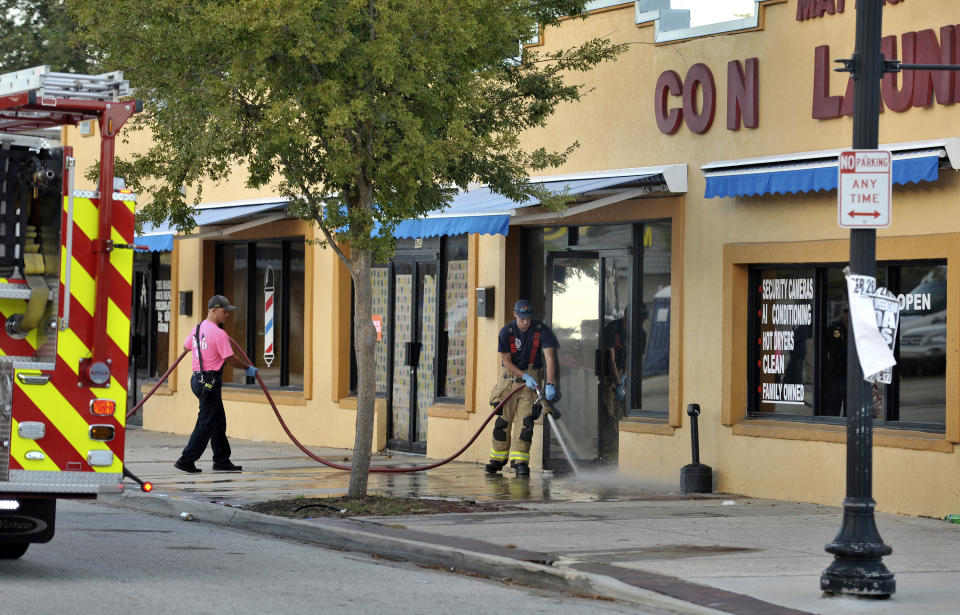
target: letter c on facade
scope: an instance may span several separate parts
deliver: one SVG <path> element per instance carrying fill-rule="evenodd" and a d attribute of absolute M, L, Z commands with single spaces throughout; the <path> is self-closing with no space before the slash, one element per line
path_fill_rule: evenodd
<path fill-rule="evenodd" d="M 683 87 L 683 106 L 684 114 L 688 128 L 696 134 L 703 134 L 709 130 L 714 119 L 716 106 L 716 88 L 712 73 L 706 65 L 699 63 L 694 65 L 688 70 Z M 698 114 L 696 102 L 698 88 L 702 93 L 702 104 Z"/>
<path fill-rule="evenodd" d="M 681 108 L 668 109 L 668 95 L 683 96 L 683 86 L 679 74 L 671 69 L 662 73 L 657 81 L 655 93 L 655 109 L 657 125 L 662 133 L 669 135 L 676 133 L 683 119 L 683 113 Z"/>

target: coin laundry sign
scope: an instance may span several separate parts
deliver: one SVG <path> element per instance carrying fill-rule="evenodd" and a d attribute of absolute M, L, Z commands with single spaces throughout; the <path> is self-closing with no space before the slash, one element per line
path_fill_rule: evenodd
<path fill-rule="evenodd" d="M 882 228 L 890 226 L 891 212 L 891 180 L 892 158 L 889 151 L 877 150 L 849 150 L 840 153 L 838 164 L 839 169 L 838 192 L 838 223 L 841 228 Z"/>

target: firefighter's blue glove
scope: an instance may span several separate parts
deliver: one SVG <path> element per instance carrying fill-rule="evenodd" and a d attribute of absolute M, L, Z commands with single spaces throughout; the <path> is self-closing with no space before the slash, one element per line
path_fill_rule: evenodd
<path fill-rule="evenodd" d="M 545 387 L 545 397 L 548 401 L 552 401 L 556 395 L 555 385 L 548 383 Z"/>
<path fill-rule="evenodd" d="M 250 365 L 245 371 L 246 376 L 253 378 L 256 377 L 257 372 L 258 374 L 258 369 L 252 365 Z"/>
<path fill-rule="evenodd" d="M 620 382 L 621 380 L 621 385 L 625 385 L 625 383 L 627 379 L 627 374 L 625 373 L 621 373 Z"/>
<path fill-rule="evenodd" d="M 615 387 L 615 396 L 619 401 L 623 401 L 625 398 L 625 388 L 622 384 Z"/>
<path fill-rule="evenodd" d="M 532 390 L 537 390 L 537 381 L 530 374 L 524 373 L 522 378 L 528 388 Z"/>

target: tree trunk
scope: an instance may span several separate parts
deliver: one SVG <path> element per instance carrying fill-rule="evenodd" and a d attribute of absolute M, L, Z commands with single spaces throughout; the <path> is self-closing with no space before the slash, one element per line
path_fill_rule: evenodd
<path fill-rule="evenodd" d="M 375 362 L 371 359 L 376 356 L 376 330 L 371 318 L 372 306 L 372 289 L 371 274 L 372 254 L 367 250 L 351 250 L 351 258 L 356 274 L 354 281 L 354 341 L 358 374 L 357 392 L 358 397 L 354 451 L 348 496 L 353 497 L 364 497 L 366 493 L 372 446 L 375 398 Z"/>

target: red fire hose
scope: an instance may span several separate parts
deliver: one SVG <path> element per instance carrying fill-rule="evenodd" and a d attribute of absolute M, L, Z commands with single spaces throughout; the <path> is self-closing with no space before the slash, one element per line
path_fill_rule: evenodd
<path fill-rule="evenodd" d="M 443 460 L 422 466 L 412 467 L 370 467 L 369 472 L 395 473 L 423 471 L 435 468 L 451 462 L 462 454 L 479 436 L 487 425 L 509 399 L 526 386 L 520 385 L 514 389 L 495 407 L 466 444 L 451 456 Z M 287 436 L 302 452 L 312 459 L 322 464 L 335 469 L 348 471 L 352 470 L 351 466 L 339 464 L 323 459 L 306 448 L 292 433 L 280 414 L 276 405 L 258 372 L 255 377 L 270 404 L 276 417 Z M 168 377 L 179 363 L 190 351 L 184 350 L 153 387 L 138 404 L 127 413 L 128 420 L 155 392 Z M 236 341 L 230 338 L 230 342 L 248 364 L 253 363 Z"/>

